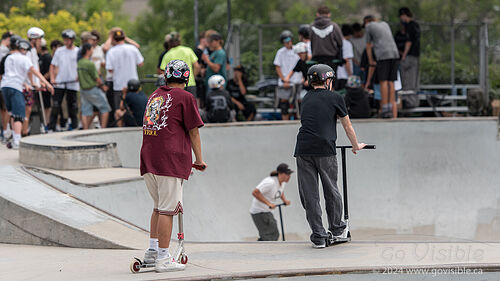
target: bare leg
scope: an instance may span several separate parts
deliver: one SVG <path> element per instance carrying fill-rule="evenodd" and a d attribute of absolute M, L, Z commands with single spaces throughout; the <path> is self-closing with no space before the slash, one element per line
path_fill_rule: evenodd
<path fill-rule="evenodd" d="M 32 106 L 26 106 L 25 110 L 25 114 L 26 116 L 22 126 L 22 134 L 27 135 L 29 130 L 29 122 L 32 109 Z"/>
<path fill-rule="evenodd" d="M 382 108 L 383 106 L 384 105 L 389 103 L 389 94 L 388 81 L 380 81 L 381 100 Z"/>
<path fill-rule="evenodd" d="M 89 124 L 92 117 L 93 116 L 81 116 L 82 126 L 84 130 L 89 129 Z"/>
<path fill-rule="evenodd" d="M 159 213 L 154 211 L 153 211 L 151 216 L 150 227 L 150 238 L 158 238 L 158 225 Z"/>
<path fill-rule="evenodd" d="M 20 135 L 22 130 L 23 124 L 23 122 L 16 121 L 14 122 L 13 123 L 13 130 L 15 134 L 19 134 Z"/>
<path fill-rule="evenodd" d="M 158 235 L 159 243 L 159 248 L 169 248 L 170 241 L 171 239 L 173 220 L 173 216 L 165 215 L 159 215 L 157 226 Z"/>
<path fill-rule="evenodd" d="M 107 126 L 109 116 L 109 112 L 105 112 L 107 113 L 102 113 L 100 116 L 101 128 L 106 128 Z"/>

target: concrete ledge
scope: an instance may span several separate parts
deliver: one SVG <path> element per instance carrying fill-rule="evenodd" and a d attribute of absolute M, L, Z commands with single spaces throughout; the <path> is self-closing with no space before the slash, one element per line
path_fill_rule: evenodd
<path fill-rule="evenodd" d="M 141 248 L 142 244 L 146 243 L 148 236 L 146 232 L 117 219 L 65 194 L 55 190 L 37 181 L 28 175 L 15 168 L 6 166 L 0 166 L 0 243 L 6 243 L 89 248 L 122 249 L 134 249 Z"/>

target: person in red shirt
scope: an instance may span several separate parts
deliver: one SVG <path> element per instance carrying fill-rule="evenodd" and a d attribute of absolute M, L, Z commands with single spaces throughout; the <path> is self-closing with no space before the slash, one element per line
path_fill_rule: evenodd
<path fill-rule="evenodd" d="M 177 262 L 170 254 L 168 250 L 172 231 L 173 216 L 183 212 L 182 199 L 182 186 L 183 180 L 187 180 L 190 174 L 192 165 L 192 150 L 196 158 L 194 164 L 200 166 L 207 166 L 202 157 L 199 129 L 204 125 L 200 116 L 194 96 L 188 92 L 184 90 L 189 80 L 190 70 L 187 64 L 179 59 L 169 62 L 165 70 L 166 85 L 159 88 L 149 97 L 143 121 L 143 141 L 141 151 L 140 172 L 144 177 L 146 185 L 154 202 L 154 209 L 151 217 L 150 248 L 145 252 L 144 263 L 155 263 L 155 270 L 158 272 L 184 270 L 185 266 Z"/>

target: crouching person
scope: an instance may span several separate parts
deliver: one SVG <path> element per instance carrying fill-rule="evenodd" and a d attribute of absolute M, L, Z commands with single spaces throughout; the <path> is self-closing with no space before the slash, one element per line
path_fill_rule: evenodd
<path fill-rule="evenodd" d="M 281 198 L 286 205 L 290 205 L 290 201 L 285 198 L 284 191 L 285 184 L 289 181 L 290 177 L 293 172 L 284 162 L 277 167 L 275 171 L 271 172 L 270 176 L 262 180 L 257 187 L 253 190 L 252 195 L 254 196 L 250 211 L 252 218 L 259 232 L 259 237 L 258 241 L 277 241 L 279 237 L 279 233 L 276 220 L 271 212 L 271 210 L 275 208 L 277 203 L 277 199 Z"/>

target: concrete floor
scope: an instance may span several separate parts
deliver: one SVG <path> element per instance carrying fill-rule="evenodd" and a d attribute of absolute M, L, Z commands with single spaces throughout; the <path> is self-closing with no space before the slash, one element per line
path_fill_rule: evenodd
<path fill-rule="evenodd" d="M 186 243 L 186 251 L 189 257 L 189 262 L 185 272 L 157 273 L 151 270 L 145 270 L 133 275 L 129 270 L 129 264 L 133 257 L 142 257 L 143 250 L 106 250 L 0 244 L 0 262 L 2 280 L 201 280 L 238 278 L 291 277 L 295 276 L 355 273 L 381 273 L 409 268 L 444 269 L 451 269 L 460 266 L 471 270 L 500 271 L 500 243 L 449 243 L 427 242 L 416 243 L 380 242 L 353 242 L 324 249 L 312 249 L 309 243 L 271 243 Z"/>

